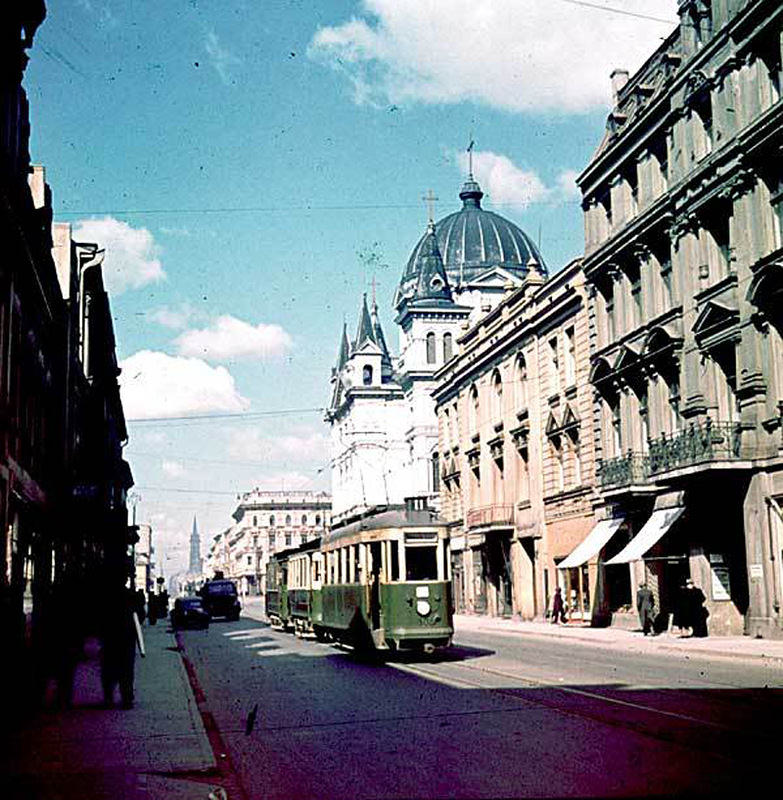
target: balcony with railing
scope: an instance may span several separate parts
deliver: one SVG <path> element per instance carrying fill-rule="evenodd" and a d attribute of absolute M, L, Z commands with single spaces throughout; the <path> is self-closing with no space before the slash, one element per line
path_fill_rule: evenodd
<path fill-rule="evenodd" d="M 663 434 L 655 439 L 649 440 L 647 455 L 629 451 L 624 455 L 611 459 L 599 460 L 597 466 L 599 483 L 602 489 L 612 489 L 633 486 L 642 486 L 653 481 L 656 476 L 679 469 L 706 464 L 741 459 L 741 429 L 738 423 L 728 422 L 715 422 L 708 418 L 703 422 L 689 424 L 687 428 L 672 435 Z"/>
<path fill-rule="evenodd" d="M 495 527 L 497 528 L 501 527 L 505 528 L 513 525 L 514 521 L 514 510 L 513 505 L 499 504 L 495 504 L 486 506 L 474 508 L 469 510 L 467 516 L 467 527 L 470 529 L 482 529 Z"/>
<path fill-rule="evenodd" d="M 741 456 L 741 428 L 737 422 L 715 422 L 708 418 L 702 423 L 690 423 L 687 428 L 670 437 L 664 434 L 649 443 L 649 475 L 653 476 L 674 470 L 706 463 L 739 460 Z"/>
<path fill-rule="evenodd" d="M 604 460 L 599 460 L 597 466 L 599 483 L 602 489 L 617 488 L 628 486 L 645 484 L 648 479 L 648 464 L 649 460 L 647 456 L 629 451 L 626 455 Z"/>

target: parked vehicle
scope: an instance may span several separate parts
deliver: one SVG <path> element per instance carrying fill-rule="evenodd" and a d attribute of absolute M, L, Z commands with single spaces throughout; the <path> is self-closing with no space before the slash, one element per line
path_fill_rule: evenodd
<path fill-rule="evenodd" d="M 182 597 L 176 599 L 170 615 L 172 626 L 176 629 L 190 628 L 205 629 L 209 626 L 210 620 L 210 616 L 204 607 L 200 597 Z"/>
<path fill-rule="evenodd" d="M 235 621 L 240 618 L 241 607 L 236 586 L 232 581 L 223 579 L 207 581 L 199 591 L 204 608 L 212 618 L 222 617 Z"/>

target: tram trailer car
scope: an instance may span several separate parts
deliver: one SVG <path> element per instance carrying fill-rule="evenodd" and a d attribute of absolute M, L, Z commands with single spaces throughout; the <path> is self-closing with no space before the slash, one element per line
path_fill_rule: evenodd
<path fill-rule="evenodd" d="M 312 635 L 316 625 L 320 626 L 322 622 L 322 587 L 323 557 L 320 551 L 321 537 L 308 541 L 289 553 L 288 560 L 288 606 L 290 619 L 297 636 Z"/>
<path fill-rule="evenodd" d="M 335 529 L 322 537 L 323 575 L 321 621 L 313 621 L 314 631 L 319 638 L 332 638 L 360 649 L 397 650 L 417 650 L 427 653 L 450 645 L 453 635 L 453 601 L 450 574 L 449 538 L 446 523 L 427 507 L 425 498 L 410 498 L 405 506 L 393 507 L 369 515 Z"/>
<path fill-rule="evenodd" d="M 266 580 L 266 590 L 265 607 L 266 615 L 272 625 L 287 630 L 291 622 L 288 599 L 288 560 L 292 549 L 282 551 L 271 556 L 267 565 Z"/>

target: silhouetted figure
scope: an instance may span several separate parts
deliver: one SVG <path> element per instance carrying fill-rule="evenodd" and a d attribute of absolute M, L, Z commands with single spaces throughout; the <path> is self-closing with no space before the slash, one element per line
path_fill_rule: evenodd
<path fill-rule="evenodd" d="M 158 607 L 157 596 L 154 592 L 150 592 L 148 600 L 149 620 L 149 625 L 155 625 L 157 621 L 158 617 Z"/>
<path fill-rule="evenodd" d="M 138 589 L 135 594 L 135 608 L 140 624 L 143 624 L 146 618 L 146 598 L 143 589 Z"/>
<path fill-rule="evenodd" d="M 681 634 L 687 629 L 691 628 L 691 621 L 688 606 L 687 584 L 683 581 L 676 592 L 675 598 L 673 620 L 673 626 L 678 628 Z"/>
<path fill-rule="evenodd" d="M 134 699 L 134 675 L 136 640 L 136 632 L 133 617 L 136 604 L 135 593 L 130 589 L 121 585 L 109 586 L 103 599 L 103 615 L 101 635 L 101 679 L 104 697 L 104 704 L 108 707 L 113 705 L 115 688 L 119 685 L 123 708 L 132 708 Z"/>
<path fill-rule="evenodd" d="M 556 587 L 552 602 L 551 619 L 552 624 L 556 624 L 561 620 L 564 624 L 567 620 L 560 586 Z"/>
<path fill-rule="evenodd" d="M 639 588 L 637 592 L 636 603 L 640 621 L 644 635 L 648 635 L 652 629 L 654 617 L 654 595 L 645 582 Z"/>
<path fill-rule="evenodd" d="M 703 592 L 699 587 L 695 586 L 692 580 L 688 579 L 686 582 L 686 595 L 687 599 L 686 606 L 690 619 L 690 623 L 693 637 L 708 637 L 707 618 L 709 613 L 704 604 L 706 598 Z"/>
<path fill-rule="evenodd" d="M 68 582 L 58 582 L 52 588 L 48 616 L 47 635 L 50 655 L 50 667 L 57 686 L 55 701 L 61 707 L 70 708 L 72 703 L 73 684 L 77 664 L 83 653 L 84 637 L 84 611 L 82 607 L 80 591 L 76 584 Z"/>

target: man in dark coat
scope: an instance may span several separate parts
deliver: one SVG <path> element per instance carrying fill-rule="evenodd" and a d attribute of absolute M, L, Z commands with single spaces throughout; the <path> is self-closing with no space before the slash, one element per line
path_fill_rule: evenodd
<path fill-rule="evenodd" d="M 560 586 L 556 587 L 552 603 L 551 616 L 551 622 L 555 624 L 562 620 L 564 624 L 567 620 Z"/>
<path fill-rule="evenodd" d="M 119 685 L 123 708 L 132 708 L 134 699 L 134 682 L 135 652 L 137 644 L 134 614 L 136 607 L 136 598 L 133 590 L 124 585 L 108 585 L 103 602 L 103 615 L 101 633 L 101 679 L 105 706 L 113 705 L 115 688 Z"/>
<path fill-rule="evenodd" d="M 694 584 L 692 580 L 688 579 L 686 583 L 686 595 L 687 599 L 686 606 L 690 620 L 693 637 L 704 637 L 708 636 L 707 622 L 708 611 L 704 604 L 706 598 L 702 590 Z"/>
<path fill-rule="evenodd" d="M 645 582 L 638 588 L 636 602 L 640 621 L 644 635 L 648 635 L 652 630 L 654 614 L 654 595 Z"/>

